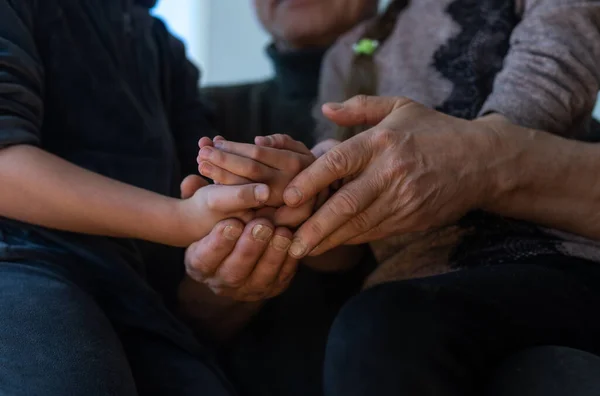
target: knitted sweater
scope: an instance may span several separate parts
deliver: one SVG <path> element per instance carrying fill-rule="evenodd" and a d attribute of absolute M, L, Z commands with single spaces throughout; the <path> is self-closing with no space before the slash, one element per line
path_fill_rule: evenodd
<path fill-rule="evenodd" d="M 375 62 L 378 73 L 378 94 L 384 96 L 404 96 L 448 114 L 467 119 L 494 112 L 504 115 L 514 123 L 575 138 L 588 138 L 591 115 L 600 85 L 600 2 L 591 0 L 413 0 L 399 16 L 392 34 L 376 53 Z M 395 261 L 396 272 L 401 267 L 412 273 L 422 267 L 427 274 L 432 265 L 446 265 L 448 261 L 459 266 L 510 261 L 546 254 L 565 254 L 600 261 L 600 243 L 529 224 L 480 213 L 467 216 L 458 226 L 419 235 L 402 235 L 372 244 L 376 255 L 381 262 Z M 334 137 L 335 127 L 319 113 L 320 103 L 345 100 L 344 87 L 350 73 L 353 53 L 352 46 L 366 30 L 363 24 L 339 40 L 326 56 L 322 71 L 319 99 L 315 110 L 317 140 Z"/>

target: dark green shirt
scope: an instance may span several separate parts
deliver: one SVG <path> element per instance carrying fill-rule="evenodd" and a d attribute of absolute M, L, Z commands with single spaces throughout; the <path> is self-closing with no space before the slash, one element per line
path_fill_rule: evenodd
<path fill-rule="evenodd" d="M 271 44 L 267 49 L 267 53 L 274 66 L 275 76 L 267 81 L 237 85 L 203 88 L 202 93 L 203 98 L 211 109 L 211 118 L 216 131 L 229 140 L 252 143 L 255 136 L 283 133 L 303 142 L 310 148 L 315 144 L 313 135 L 314 123 L 311 113 L 317 96 L 321 63 L 325 50 L 280 52 Z"/>

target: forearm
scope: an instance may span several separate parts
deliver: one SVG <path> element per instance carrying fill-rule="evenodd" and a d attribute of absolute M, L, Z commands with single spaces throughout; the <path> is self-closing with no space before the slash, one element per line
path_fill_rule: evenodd
<path fill-rule="evenodd" d="M 206 285 L 195 281 L 186 275 L 179 288 L 179 313 L 195 332 L 202 334 L 207 334 L 220 341 L 224 341 L 230 338 L 240 331 L 263 306 L 264 301 L 250 302 L 237 301 L 227 297 L 216 296 Z"/>
<path fill-rule="evenodd" d="M 38 148 L 25 145 L 19 145 L 0 150 L 0 215 L 25 222 L 61 230 L 88 234 L 141 239 L 173 245 L 181 246 L 185 244 L 181 239 L 178 232 L 177 200 L 134 187 L 99 175 L 76 166 Z"/>
<path fill-rule="evenodd" d="M 339 272 L 348 270 L 358 265 L 365 256 L 369 247 L 366 245 L 343 245 L 329 251 L 321 255 L 312 257 L 308 256 L 302 259 L 301 263 L 309 267 L 314 270 L 322 272 Z"/>
<path fill-rule="evenodd" d="M 487 154 L 490 159 L 488 168 L 489 178 L 493 182 L 482 208 L 500 215 L 524 220 L 574 233 L 595 239 L 600 239 L 600 181 L 598 174 L 600 167 L 600 145 L 569 140 L 544 132 L 518 127 L 508 122 L 500 116 L 493 115 L 477 121 L 491 127 L 497 143 L 492 151 Z"/>

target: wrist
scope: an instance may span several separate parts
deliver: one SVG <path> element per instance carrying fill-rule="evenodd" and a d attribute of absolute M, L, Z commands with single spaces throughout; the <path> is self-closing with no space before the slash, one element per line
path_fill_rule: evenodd
<path fill-rule="evenodd" d="M 190 236 L 195 234 L 188 230 L 189 226 L 189 221 L 184 221 L 190 217 L 185 215 L 184 200 L 168 197 L 161 196 L 160 200 L 153 203 L 152 207 L 146 212 L 146 217 L 147 221 L 139 223 L 139 234 L 142 236 L 138 238 L 171 246 L 182 247 L 187 247 L 195 240 L 191 240 Z"/>
<path fill-rule="evenodd" d="M 523 175 L 525 156 L 535 131 L 517 127 L 501 115 L 493 114 L 470 122 L 474 127 L 472 137 L 475 142 L 472 152 L 477 154 L 477 160 L 482 171 L 477 180 L 479 195 L 476 209 L 480 209 L 492 212 L 498 212 L 499 208 L 514 191 L 524 182 Z M 515 132 L 515 127 L 522 130 Z"/>
<path fill-rule="evenodd" d="M 164 211 L 170 213 L 169 219 L 164 222 L 169 225 L 165 237 L 170 241 L 170 245 L 181 247 L 187 247 L 191 244 L 203 238 L 211 230 L 205 230 L 204 221 L 198 221 L 198 217 L 193 214 L 198 211 L 193 207 L 196 203 L 191 199 L 177 199 L 170 203 L 171 207 Z"/>
<path fill-rule="evenodd" d="M 487 190 L 481 203 L 481 209 L 494 213 L 507 216 L 516 216 L 515 208 L 523 206 L 523 200 L 528 201 L 534 200 L 546 194 L 539 189 L 553 184 L 557 179 L 564 179 L 574 176 L 573 162 L 573 155 L 577 155 L 576 151 L 570 141 L 548 133 L 515 125 L 502 116 L 495 114 L 473 121 L 483 129 L 483 135 L 487 135 L 491 143 L 482 152 L 487 160 L 486 174 L 484 177 L 487 182 Z"/>

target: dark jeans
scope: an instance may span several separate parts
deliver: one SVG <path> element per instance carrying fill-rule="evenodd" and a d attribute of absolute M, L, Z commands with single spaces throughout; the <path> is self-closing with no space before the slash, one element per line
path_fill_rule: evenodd
<path fill-rule="evenodd" d="M 598 353 L 600 328 L 597 316 L 599 301 L 595 264 L 570 260 L 567 272 L 558 265 L 509 265 L 474 269 L 425 279 L 387 284 L 359 294 L 337 314 L 346 297 L 354 293 L 362 276 L 361 272 L 347 274 L 346 282 L 337 276 L 323 277 L 308 273 L 285 295 L 269 304 L 236 342 L 225 358 L 227 373 L 243 395 L 320 395 L 322 364 L 325 359 L 325 395 L 475 395 L 495 381 L 506 385 L 504 378 L 511 377 L 518 388 L 532 377 L 520 377 L 509 359 L 529 347 L 544 344 L 566 345 Z M 157 297 L 133 271 L 122 263 L 110 264 L 90 257 L 88 261 L 77 260 L 60 252 L 39 255 L 18 254 L 19 260 L 0 260 L 0 393 L 11 395 L 187 395 L 228 396 L 236 393 L 211 357 L 212 353 L 195 341 L 188 330 L 169 314 Z M 570 380 L 561 383 L 571 396 L 588 396 L 579 392 L 584 382 L 563 371 Z M 552 386 L 561 376 L 538 374 L 545 386 Z M 494 386 L 492 396 L 519 395 Z M 523 367 L 536 368 L 536 359 L 521 360 Z M 593 386 L 596 375 L 578 371 Z M 328 338 L 329 326 L 337 315 Z"/>
<path fill-rule="evenodd" d="M 597 264 L 579 260 L 545 257 L 518 264 L 480 267 L 427 278 L 385 284 L 362 293 L 346 304 L 334 322 L 328 341 L 324 370 L 325 392 L 326 396 L 394 395 L 428 396 L 483 395 L 500 363 L 528 348 L 540 345 L 556 345 L 572 347 L 596 353 L 600 353 L 600 269 Z M 584 373 L 599 390 L 598 373 L 591 375 Z M 542 380 L 551 385 L 557 378 L 549 376 Z M 563 394 L 578 395 L 574 390 Z"/>
<path fill-rule="evenodd" d="M 522 351 L 510 357 L 497 368 L 487 385 L 485 396 L 596 396 L 600 394 L 600 357 L 589 353 L 564 347 L 546 346 Z"/>
<path fill-rule="evenodd" d="M 100 300 L 62 271 L 42 263 L 15 263 L 0 261 L 0 317 L 2 321 L 0 328 L 0 393 L 4 395 L 103 395 L 232 395 L 232 388 L 208 356 L 182 332 L 179 337 L 182 343 L 178 345 L 162 332 L 152 330 L 152 326 L 165 319 L 159 326 L 171 327 L 170 320 L 158 314 L 160 308 L 147 318 L 148 326 L 144 323 L 133 324 L 122 321 L 105 306 L 101 306 Z M 139 300 L 122 300 L 121 305 L 150 303 L 141 294 Z M 174 326 L 173 334 L 181 330 Z M 189 343 L 189 348 L 182 344 Z"/>

